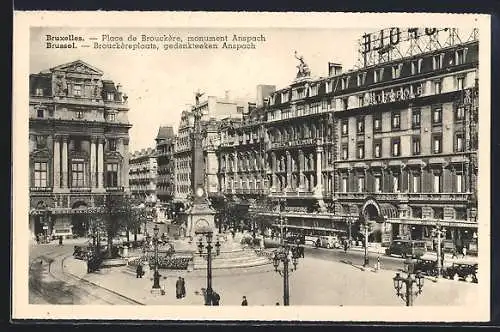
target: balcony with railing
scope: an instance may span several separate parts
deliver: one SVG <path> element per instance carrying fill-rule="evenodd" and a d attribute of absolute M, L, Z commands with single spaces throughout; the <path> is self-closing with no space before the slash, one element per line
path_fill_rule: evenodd
<path fill-rule="evenodd" d="M 441 201 L 439 202 L 449 201 L 453 202 L 454 201 L 460 202 L 469 200 L 471 197 L 471 193 L 384 193 L 362 192 L 335 192 L 332 196 L 338 199 L 353 200 L 363 200 L 369 196 L 381 201 L 398 201 L 402 202 L 415 201 Z"/>
<path fill-rule="evenodd" d="M 92 190 L 92 188 L 90 187 L 70 187 L 70 192 L 75 193 L 90 193 Z"/>
<path fill-rule="evenodd" d="M 51 187 L 30 187 L 30 193 L 45 193 L 52 192 L 53 188 Z"/>

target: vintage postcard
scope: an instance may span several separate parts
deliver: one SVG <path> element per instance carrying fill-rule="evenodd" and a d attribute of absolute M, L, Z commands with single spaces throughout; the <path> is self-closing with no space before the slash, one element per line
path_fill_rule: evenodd
<path fill-rule="evenodd" d="M 488 321 L 490 297 L 489 133 L 490 127 L 490 23 L 488 15 L 426 14 L 146 12 L 14 12 L 13 97 L 13 319 L 289 320 L 310 321 Z"/>

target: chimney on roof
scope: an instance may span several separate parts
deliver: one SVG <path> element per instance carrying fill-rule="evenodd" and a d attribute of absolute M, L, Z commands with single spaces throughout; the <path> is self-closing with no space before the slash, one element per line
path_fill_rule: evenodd
<path fill-rule="evenodd" d="M 342 65 L 337 63 L 328 62 L 328 70 L 329 76 L 336 76 L 342 74 Z"/>

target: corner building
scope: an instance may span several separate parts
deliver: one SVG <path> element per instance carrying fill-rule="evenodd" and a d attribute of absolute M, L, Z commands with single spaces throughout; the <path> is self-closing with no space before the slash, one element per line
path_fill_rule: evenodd
<path fill-rule="evenodd" d="M 129 160 L 128 162 L 129 130 L 127 97 L 122 91 L 121 85 L 104 79 L 102 71 L 80 60 L 76 60 L 30 76 L 29 117 L 29 144 L 30 198 L 29 227 L 32 235 L 39 234 L 62 236 L 83 235 L 88 231 L 89 216 L 98 214 L 107 194 L 124 194 L 128 192 Z"/>

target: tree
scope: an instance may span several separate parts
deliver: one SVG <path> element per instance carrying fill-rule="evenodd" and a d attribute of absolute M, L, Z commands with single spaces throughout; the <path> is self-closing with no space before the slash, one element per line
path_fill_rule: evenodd
<path fill-rule="evenodd" d="M 255 201 L 248 213 L 250 218 L 260 230 L 262 235 L 266 228 L 271 226 L 273 222 L 272 221 L 272 217 L 263 214 L 266 212 L 269 212 L 273 210 L 274 206 L 271 200 L 263 197 L 255 200 Z"/>
<path fill-rule="evenodd" d="M 105 196 L 104 211 L 104 225 L 107 237 L 108 246 L 107 251 L 107 258 L 112 258 L 113 254 L 113 240 L 117 235 L 121 229 L 123 229 L 126 224 L 129 212 L 128 201 L 127 197 L 122 193 L 114 194 L 116 193 L 110 193 Z"/>

